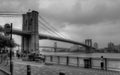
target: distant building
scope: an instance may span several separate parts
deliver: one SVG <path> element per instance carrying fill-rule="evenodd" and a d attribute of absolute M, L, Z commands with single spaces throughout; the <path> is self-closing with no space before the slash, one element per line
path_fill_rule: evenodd
<path fill-rule="evenodd" d="M 85 52 L 86 50 L 86 48 L 84 47 L 80 47 L 80 51 L 79 49 L 80 52 Z"/>
<path fill-rule="evenodd" d="M 114 45 L 115 47 L 114 43 L 110 42 L 108 44 L 108 48 L 110 49 L 114 49 Z"/>
<path fill-rule="evenodd" d="M 94 48 L 97 49 L 98 49 L 98 43 L 96 41 L 94 44 Z"/>
<path fill-rule="evenodd" d="M 120 45 L 115 45 L 114 48 L 116 52 L 120 52 Z"/>
<path fill-rule="evenodd" d="M 70 51 L 79 51 L 80 47 L 78 45 L 74 45 L 70 47 Z"/>
<path fill-rule="evenodd" d="M 114 43 L 110 42 L 108 44 L 108 52 L 115 52 L 115 47 Z"/>
<path fill-rule="evenodd" d="M 108 47 L 102 48 L 98 48 L 100 49 L 96 50 L 96 52 L 105 53 L 120 53 L 120 44 L 118 45 L 113 44 L 115 43 L 109 42 L 108 45 Z"/>
<path fill-rule="evenodd" d="M 78 45 L 74 45 L 72 46 L 71 46 L 69 51 L 72 52 L 85 52 L 86 48 Z"/>

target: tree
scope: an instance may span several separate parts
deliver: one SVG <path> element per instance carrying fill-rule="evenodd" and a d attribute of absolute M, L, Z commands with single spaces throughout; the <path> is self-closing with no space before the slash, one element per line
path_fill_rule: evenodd
<path fill-rule="evenodd" d="M 4 30 L 2 26 L 0 26 L 0 31 L 3 31 Z"/>
<path fill-rule="evenodd" d="M 1 34 L 0 35 L 0 48 L 4 48 L 7 47 L 12 48 L 16 46 L 16 44 L 13 39 L 11 40 L 7 37 Z"/>

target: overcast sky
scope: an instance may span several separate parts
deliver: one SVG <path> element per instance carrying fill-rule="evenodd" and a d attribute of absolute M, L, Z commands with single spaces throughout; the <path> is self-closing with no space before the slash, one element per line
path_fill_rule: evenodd
<path fill-rule="evenodd" d="M 90 38 L 88 39 L 93 39 L 93 42 L 98 42 L 99 46 L 99 47 L 103 47 L 107 46 L 107 43 L 111 41 L 112 42 L 116 44 L 120 44 L 120 0 L 0 0 L 0 12 L 9 12 L 24 13 L 28 11 L 29 9 L 34 10 L 36 10 L 40 12 L 39 14 L 42 16 L 44 16 L 46 20 L 50 23 L 60 32 L 66 36 L 66 38 L 69 38 L 74 40 L 77 41 L 83 42 L 84 40 L 85 39 Z M 4 23 L 9 22 L 13 22 L 15 28 L 21 29 L 22 22 L 22 18 L 19 16 L 13 18 L 12 17 L 6 18 L 8 17 L 0 17 L 0 25 L 4 25 Z M 44 33 L 47 33 L 41 29 L 40 31 Z M 19 39 L 18 39 L 17 40 L 15 35 L 15 40 L 19 41 Z M 41 45 L 43 43 L 42 41 Z M 21 37 L 17 37 L 19 38 Z M 45 42 L 44 43 L 45 45 Z"/>

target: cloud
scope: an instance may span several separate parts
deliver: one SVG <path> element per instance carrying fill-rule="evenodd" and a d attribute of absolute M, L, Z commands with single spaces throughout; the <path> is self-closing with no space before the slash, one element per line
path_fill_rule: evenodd
<path fill-rule="evenodd" d="M 0 12 L 25 12 L 29 10 L 29 9 L 38 10 L 38 0 L 0 0 L 0 9 L 1 11 Z"/>
<path fill-rule="evenodd" d="M 120 8 L 119 10 L 120 5 L 120 1 L 118 0 L 112 1 L 114 0 L 63 0 L 65 1 L 61 0 L 43 0 L 41 4 L 43 3 L 43 5 L 40 5 L 39 7 L 41 11 L 44 15 L 48 16 L 53 19 L 58 21 L 71 23 L 74 24 L 81 24 L 90 25 L 99 23 L 108 21 L 112 21 L 119 20 L 120 18 L 119 14 L 120 12 Z M 44 5 L 44 1 L 47 2 L 48 5 L 46 7 L 46 4 Z"/>
<path fill-rule="evenodd" d="M 0 0 L 0 13 L 8 12 L 23 13 L 27 12 L 30 9 L 36 10 L 40 12 L 40 15 L 46 17 L 47 20 L 59 31 L 67 36 L 69 36 L 73 38 L 73 40 L 79 41 L 83 41 L 86 38 L 91 38 L 103 45 L 105 45 L 109 40 L 113 40 L 116 44 L 117 43 L 120 41 L 119 39 L 120 35 L 119 37 L 120 29 L 119 31 L 120 25 L 119 27 L 120 21 L 119 23 L 120 17 L 120 0 Z M 21 19 L 20 16 L 18 20 L 15 20 L 18 18 L 10 19 L 12 18 L 2 20 L 2 18 L 0 18 L 0 21 L 2 25 L 7 22 L 13 22 L 15 26 L 16 27 L 21 29 L 22 24 L 20 19 Z M 41 31 L 44 33 L 46 33 L 44 29 L 44 32 L 41 28 L 40 32 Z M 105 44 L 102 44 L 103 43 Z"/>
<path fill-rule="evenodd" d="M 34 10 L 36 10 L 40 12 L 40 15 L 43 15 L 49 18 L 59 22 L 63 22 L 73 24 L 77 24 L 81 25 L 85 24 L 86 25 L 90 25 L 99 23 L 109 21 L 115 21 L 120 19 L 119 12 L 120 14 L 120 8 L 119 10 L 120 5 L 120 1 L 118 0 L 113 0 L 115 1 L 111 0 L 0 0 L 0 10 L 1 10 L 0 12 L 25 12 L 29 10 L 29 9 Z"/>
<path fill-rule="evenodd" d="M 120 29 L 120 23 L 119 21 L 115 23 L 114 22 L 110 23 L 112 22 L 104 23 L 100 23 L 100 25 L 98 24 L 88 26 L 86 25 L 78 26 L 80 25 L 66 25 L 66 27 L 64 27 L 62 31 L 65 32 L 66 32 L 66 34 L 70 35 L 70 37 L 74 38 L 72 39 L 80 42 L 84 42 L 85 39 L 89 39 L 88 38 L 93 40 L 93 42 L 98 42 L 100 48 L 102 47 L 106 47 L 109 41 L 110 43 L 110 41 L 116 44 L 119 44 L 120 40 L 119 37 L 120 37 L 119 33 L 120 33 L 119 27 Z"/>

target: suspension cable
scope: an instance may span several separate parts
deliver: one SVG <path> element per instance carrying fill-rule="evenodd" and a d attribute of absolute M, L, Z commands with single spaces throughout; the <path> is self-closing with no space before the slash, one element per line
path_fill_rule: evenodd
<path fill-rule="evenodd" d="M 48 25 L 44 24 L 48 27 L 49 27 L 49 29 L 53 31 L 55 33 L 63 37 L 64 39 L 65 37 L 64 36 L 59 33 L 59 32 L 52 28 Z"/>
<path fill-rule="evenodd" d="M 53 35 L 55 34 L 53 33 L 47 29 L 43 26 L 41 25 L 39 25 L 40 27 L 49 33 Z"/>
<path fill-rule="evenodd" d="M 46 22 L 45 18 L 40 15 L 39 14 L 39 18 L 42 19 L 46 24 L 47 22 L 47 25 L 53 29 L 54 29 L 54 31 L 58 33 L 64 37 L 67 37 L 65 35 L 61 33 L 54 27 L 53 28 L 53 24 L 52 26 L 47 20 Z"/>
<path fill-rule="evenodd" d="M 42 25 L 46 28 L 50 30 L 50 31 L 54 33 L 58 36 L 62 38 L 65 38 L 59 35 L 47 26 L 45 24 L 38 20 L 39 22 L 40 24 L 41 22 L 41 26 Z"/>

